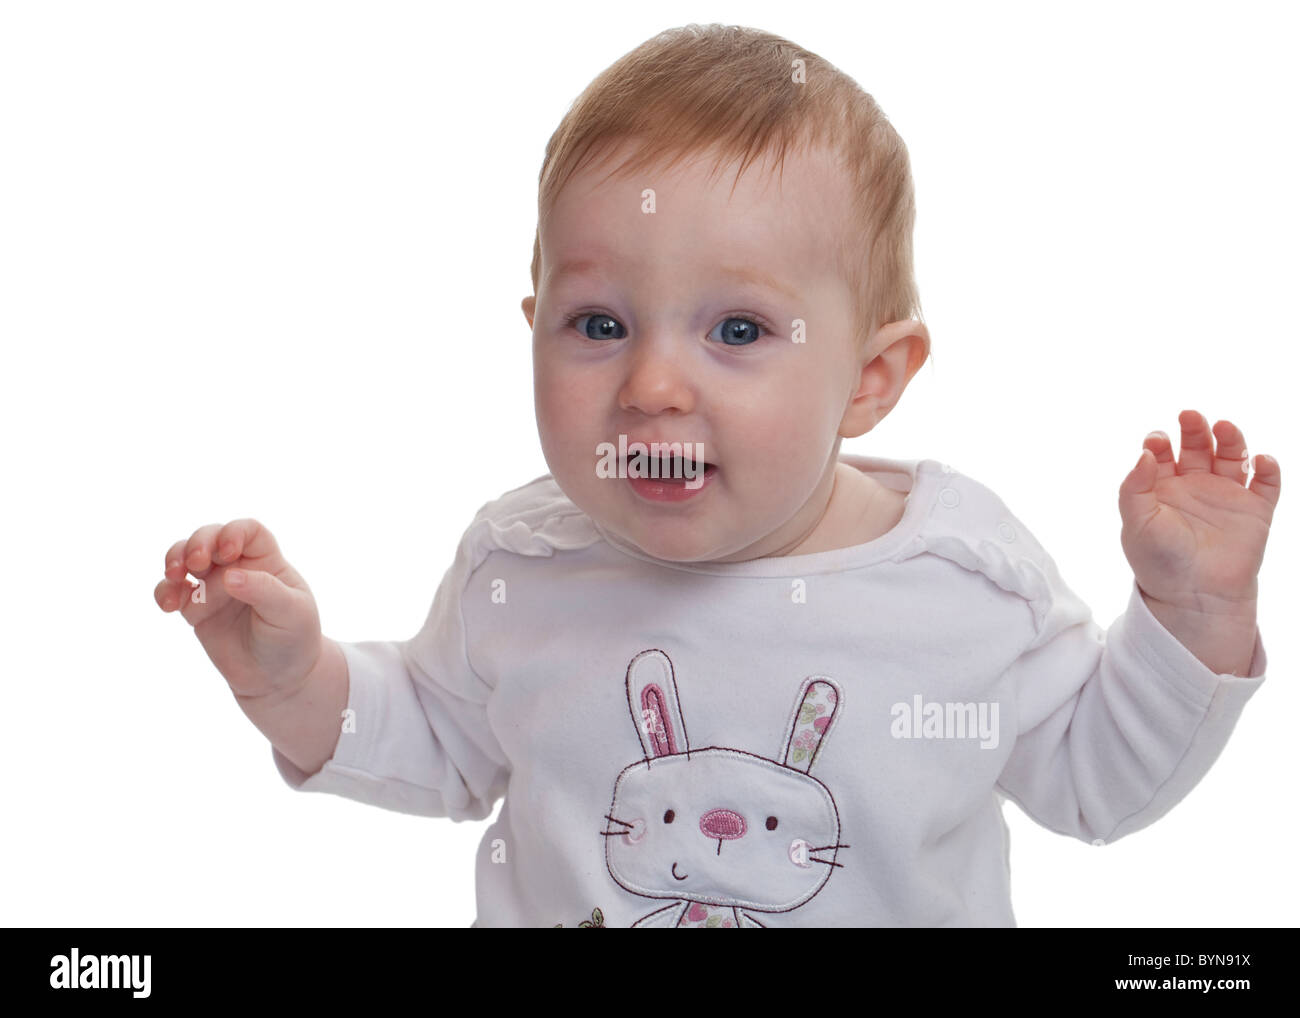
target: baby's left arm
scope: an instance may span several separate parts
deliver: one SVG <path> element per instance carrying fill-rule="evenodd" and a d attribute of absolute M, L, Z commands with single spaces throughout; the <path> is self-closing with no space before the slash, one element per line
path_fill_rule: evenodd
<path fill-rule="evenodd" d="M 1204 416 L 1189 409 L 1181 414 L 1181 454 L 1176 463 L 1169 437 L 1159 430 L 1148 435 L 1138 462 L 1120 487 L 1121 543 L 1143 599 L 1154 618 L 1215 674 L 1247 675 L 1256 638 L 1257 577 L 1280 490 L 1280 465 L 1270 456 L 1255 456 L 1255 478 L 1246 486 L 1249 461 L 1242 432 L 1228 420 L 1217 421 L 1213 432 Z"/>

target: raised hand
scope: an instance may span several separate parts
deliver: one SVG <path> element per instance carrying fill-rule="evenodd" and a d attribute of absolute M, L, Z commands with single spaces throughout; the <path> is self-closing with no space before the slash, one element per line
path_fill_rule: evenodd
<path fill-rule="evenodd" d="M 255 519 L 240 519 L 227 524 L 203 526 L 170 548 L 165 559 L 165 579 L 155 587 L 155 600 L 164 611 L 178 611 L 192 626 L 205 651 L 239 698 L 292 693 L 307 677 L 322 651 L 322 636 L 317 606 L 305 581 L 283 557 L 272 534 Z M 187 580 L 187 572 L 203 581 L 203 603 L 192 599 L 198 587 Z"/>
<path fill-rule="evenodd" d="M 1230 421 L 1219 420 L 1212 430 L 1202 414 L 1188 409 L 1180 414 L 1181 450 L 1176 461 L 1169 436 L 1157 431 L 1147 436 L 1139 461 L 1120 486 L 1121 543 L 1139 588 L 1153 614 L 1190 648 L 1213 652 L 1219 633 L 1239 648 L 1248 632 L 1253 643 L 1259 570 L 1280 490 L 1280 466 L 1273 457 L 1254 456 L 1254 476 L 1247 485 L 1249 460 L 1244 434 Z M 1209 626 L 1199 637 L 1192 630 Z M 1239 660 L 1240 650 L 1228 658 Z"/>

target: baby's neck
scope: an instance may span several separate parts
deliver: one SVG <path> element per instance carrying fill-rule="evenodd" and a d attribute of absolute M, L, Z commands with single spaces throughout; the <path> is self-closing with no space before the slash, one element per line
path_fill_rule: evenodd
<path fill-rule="evenodd" d="M 808 537 L 786 554 L 802 555 L 856 546 L 879 538 L 894 528 L 902 517 L 907 494 L 888 487 L 861 471 L 841 461 L 836 461 L 835 483 L 827 509 L 818 525 Z"/>

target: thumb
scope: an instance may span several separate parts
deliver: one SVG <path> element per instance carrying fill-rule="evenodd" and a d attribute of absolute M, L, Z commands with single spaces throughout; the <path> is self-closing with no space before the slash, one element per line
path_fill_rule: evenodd
<path fill-rule="evenodd" d="M 223 578 L 224 588 L 231 597 L 254 608 L 265 621 L 273 625 L 287 626 L 301 615 L 300 592 L 289 587 L 272 573 L 238 568 L 226 568 Z"/>
<path fill-rule="evenodd" d="M 1155 493 L 1155 485 L 1158 475 L 1156 457 L 1150 450 L 1144 447 L 1135 466 L 1125 478 L 1119 489 L 1119 508 L 1122 519 L 1126 522 L 1150 516 L 1158 510 L 1159 503 Z"/>

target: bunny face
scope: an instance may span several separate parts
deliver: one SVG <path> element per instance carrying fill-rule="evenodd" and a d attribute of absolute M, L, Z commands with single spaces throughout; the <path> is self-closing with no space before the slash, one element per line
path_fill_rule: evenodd
<path fill-rule="evenodd" d="M 627 766 L 616 779 L 606 835 L 606 860 L 610 874 L 625 889 L 644 896 L 778 912 L 797 908 L 819 892 L 836 865 L 840 818 L 829 788 L 807 773 L 824 743 L 841 700 L 834 681 L 820 676 L 807 679 L 799 689 L 789 729 L 777 760 L 727 747 L 689 748 L 670 659 L 659 649 L 638 653 L 628 668 L 628 700 L 646 757 Z"/>
<path fill-rule="evenodd" d="M 815 849 L 838 844 L 839 824 L 832 796 L 819 780 L 770 760 L 732 749 L 712 748 L 638 762 L 623 770 L 616 783 L 610 815 L 633 824 L 623 836 L 606 838 L 608 867 L 615 880 L 626 889 L 648 897 L 680 899 L 723 905 L 744 905 L 759 911 L 784 911 L 802 904 L 814 895 L 829 878 L 831 867 L 814 862 Z"/>

